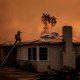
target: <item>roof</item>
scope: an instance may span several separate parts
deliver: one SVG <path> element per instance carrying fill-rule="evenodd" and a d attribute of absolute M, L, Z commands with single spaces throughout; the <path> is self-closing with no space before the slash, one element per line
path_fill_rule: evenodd
<path fill-rule="evenodd" d="M 58 38 L 49 38 L 45 39 L 41 38 L 28 41 L 26 41 L 16 44 L 19 45 L 23 45 L 36 44 L 63 44 L 64 43 L 63 40 L 57 37 Z M 7 43 L 6 44 L 2 43 L 4 44 L 0 44 L 0 46 L 13 46 L 14 43 L 9 43 L 11 44 Z M 73 40 L 73 44 L 80 45 L 80 42 L 74 41 Z"/>
<path fill-rule="evenodd" d="M 49 39 L 40 39 L 42 38 L 34 40 L 22 42 L 17 45 L 23 45 L 36 44 L 63 44 L 64 43 L 62 39 L 57 38 Z M 77 42 L 73 41 L 73 44 L 80 45 L 80 42 Z"/>

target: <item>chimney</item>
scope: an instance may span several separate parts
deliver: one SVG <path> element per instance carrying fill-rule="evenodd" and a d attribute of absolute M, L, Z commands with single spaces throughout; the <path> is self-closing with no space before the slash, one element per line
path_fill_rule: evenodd
<path fill-rule="evenodd" d="M 72 37 L 72 26 L 63 26 L 63 40 L 65 45 L 64 46 L 64 50 L 65 48 L 63 55 L 63 65 L 65 66 L 69 66 L 75 68 L 75 53 L 74 55 L 73 50 Z"/>

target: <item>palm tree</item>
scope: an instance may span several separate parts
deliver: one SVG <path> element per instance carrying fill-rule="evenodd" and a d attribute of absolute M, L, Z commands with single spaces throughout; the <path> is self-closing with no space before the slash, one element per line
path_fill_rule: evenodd
<path fill-rule="evenodd" d="M 52 31 L 52 27 L 55 26 L 56 22 L 57 22 L 55 17 L 51 17 L 50 19 L 51 27 L 51 33 Z"/>
<path fill-rule="evenodd" d="M 47 16 L 47 21 L 49 24 L 51 19 L 49 13 Z"/>
<path fill-rule="evenodd" d="M 50 19 L 49 15 L 50 17 L 50 15 L 46 13 L 47 14 L 43 13 L 42 17 L 42 21 L 45 26 L 44 25 L 44 30 L 47 31 L 48 29 L 48 21 L 50 23 L 49 17 Z"/>
<path fill-rule="evenodd" d="M 45 13 L 47 14 L 43 13 L 42 17 L 42 21 L 45 25 L 46 26 L 49 22 L 50 24 L 51 19 L 49 14 Z"/>
<path fill-rule="evenodd" d="M 47 12 L 46 14 L 44 13 L 43 12 L 42 18 L 42 22 L 43 22 L 46 27 L 47 25 Z"/>
<path fill-rule="evenodd" d="M 55 17 L 54 16 L 52 17 L 48 14 L 47 13 L 43 13 L 42 18 L 42 22 L 43 22 L 45 26 L 44 29 L 47 30 L 48 30 L 48 23 L 51 24 L 51 34 L 52 32 L 53 25 L 54 27 L 56 23 L 57 22 Z"/>

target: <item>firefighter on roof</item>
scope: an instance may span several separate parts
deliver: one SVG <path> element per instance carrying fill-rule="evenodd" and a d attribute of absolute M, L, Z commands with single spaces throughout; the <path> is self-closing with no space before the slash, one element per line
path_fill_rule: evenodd
<path fill-rule="evenodd" d="M 15 41 L 16 39 L 15 43 L 18 42 L 20 43 L 21 41 L 21 36 L 20 38 L 21 32 L 19 30 L 16 35 L 15 33 Z"/>

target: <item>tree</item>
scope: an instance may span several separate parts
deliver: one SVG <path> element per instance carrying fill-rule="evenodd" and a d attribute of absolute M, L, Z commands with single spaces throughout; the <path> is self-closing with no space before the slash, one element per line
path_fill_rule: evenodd
<path fill-rule="evenodd" d="M 52 31 L 52 27 L 55 26 L 56 22 L 57 22 L 55 17 L 51 17 L 50 19 L 51 27 L 51 33 Z"/>
<path fill-rule="evenodd" d="M 47 14 L 43 13 L 42 17 L 42 21 L 45 25 L 45 28 L 48 24 L 49 23 L 50 24 L 51 22 L 51 33 L 52 31 L 52 27 L 55 26 L 56 22 L 57 22 L 55 17 L 53 16 L 52 18 L 49 14 L 45 13 Z"/>

